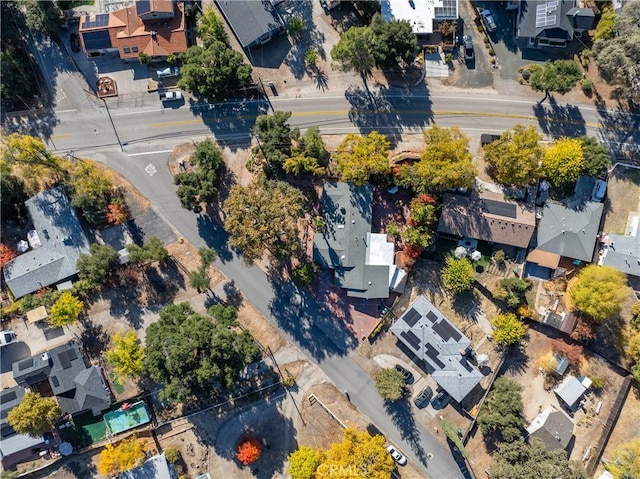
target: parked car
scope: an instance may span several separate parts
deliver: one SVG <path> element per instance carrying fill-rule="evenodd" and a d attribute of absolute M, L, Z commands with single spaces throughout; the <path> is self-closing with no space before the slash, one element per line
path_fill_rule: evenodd
<path fill-rule="evenodd" d="M 607 186 L 607 182 L 602 180 L 596 180 L 595 184 L 592 191 L 591 200 L 597 202 L 601 202 L 604 198 L 606 192 Z"/>
<path fill-rule="evenodd" d="M 433 392 L 432 387 L 426 386 L 418 396 L 414 399 L 414 403 L 416 407 L 421 408 L 429 404 L 433 396 Z"/>
<path fill-rule="evenodd" d="M 369 423 L 366 427 L 367 432 L 373 437 L 377 436 L 381 436 L 382 438 L 386 440 L 385 436 L 382 433 L 373 423 Z"/>
<path fill-rule="evenodd" d="M 391 445 L 387 447 L 388 451 L 393 458 L 396 463 L 402 466 L 406 465 L 407 464 L 407 460 L 405 456 L 397 450 L 394 446 Z"/>
<path fill-rule="evenodd" d="M 182 92 L 178 90 L 174 90 L 170 91 L 165 91 L 160 93 L 160 97 L 163 102 L 168 101 L 181 100 L 183 97 Z"/>
<path fill-rule="evenodd" d="M 463 41 L 464 57 L 465 61 L 471 61 L 475 58 L 474 49 L 471 37 L 468 35 L 464 35 L 463 37 Z"/>
<path fill-rule="evenodd" d="M 179 68 L 176 66 L 172 66 L 166 68 L 157 70 L 157 76 L 159 79 L 162 78 L 175 77 L 179 75 Z"/>
<path fill-rule="evenodd" d="M 485 134 L 481 134 L 481 139 L 480 137 L 481 145 L 485 145 L 497 140 L 500 139 L 500 135 L 484 133 Z"/>
<path fill-rule="evenodd" d="M 397 363 L 395 367 L 397 371 L 399 371 L 403 378 L 406 384 L 413 384 L 414 380 L 413 374 L 409 371 Z"/>
<path fill-rule="evenodd" d="M 17 339 L 16 335 L 13 331 L 7 330 L 2 330 L 4 331 L 0 331 L 0 347 L 3 347 L 8 345 L 17 341 Z"/>
<path fill-rule="evenodd" d="M 449 402 L 451 398 L 451 397 L 446 391 L 442 391 L 438 393 L 438 394 L 433 400 L 431 404 L 434 409 L 441 409 L 445 407 Z"/>
<path fill-rule="evenodd" d="M 481 19 L 487 31 L 493 32 L 497 29 L 497 25 L 495 21 L 494 17 L 492 13 L 489 9 L 485 9 L 480 12 Z"/>

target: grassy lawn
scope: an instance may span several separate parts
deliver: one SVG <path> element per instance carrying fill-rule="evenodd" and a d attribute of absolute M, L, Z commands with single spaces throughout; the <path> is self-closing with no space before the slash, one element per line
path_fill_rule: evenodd
<path fill-rule="evenodd" d="M 122 394 L 125 390 L 124 386 L 120 381 L 120 379 L 117 374 L 113 371 L 109 373 L 109 378 L 110 378 L 115 391 L 118 395 Z"/>
<path fill-rule="evenodd" d="M 105 438 L 106 434 L 106 428 L 102 416 L 96 417 L 90 412 L 88 412 L 74 417 L 70 427 L 59 430 L 61 438 L 65 441 L 71 443 L 76 448 L 82 448 L 99 441 Z"/>

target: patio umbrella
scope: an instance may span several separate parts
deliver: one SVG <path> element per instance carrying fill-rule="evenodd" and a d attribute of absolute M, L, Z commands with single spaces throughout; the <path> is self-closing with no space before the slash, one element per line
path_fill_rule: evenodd
<path fill-rule="evenodd" d="M 479 367 L 487 366 L 489 361 L 489 356 L 485 354 L 479 354 L 477 358 L 477 362 Z"/>
<path fill-rule="evenodd" d="M 64 456 L 69 456 L 73 451 L 72 445 L 71 444 L 67 442 L 62 442 L 58 447 L 58 451 Z"/>
<path fill-rule="evenodd" d="M 28 250 L 29 248 L 29 244 L 27 241 L 23 240 L 19 241 L 17 246 L 17 250 L 22 253 Z"/>
<path fill-rule="evenodd" d="M 471 258 L 473 261 L 477 261 L 481 259 L 482 255 L 480 251 L 475 251 L 471 254 Z"/>
<path fill-rule="evenodd" d="M 465 247 L 461 246 L 458 246 L 455 250 L 454 252 L 454 256 L 459 259 L 462 258 L 463 258 L 467 255 L 467 251 Z"/>

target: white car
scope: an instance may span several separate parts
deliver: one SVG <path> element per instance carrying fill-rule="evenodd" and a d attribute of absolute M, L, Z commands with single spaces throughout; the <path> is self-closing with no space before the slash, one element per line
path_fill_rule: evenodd
<path fill-rule="evenodd" d="M 16 335 L 13 331 L 7 330 L 2 330 L 4 331 L 0 331 L 0 346 L 6 346 L 17 341 Z"/>
<path fill-rule="evenodd" d="M 407 460 L 405 456 L 397 450 L 394 446 L 391 445 L 386 448 L 396 463 L 402 466 L 406 465 L 407 464 Z"/>
<path fill-rule="evenodd" d="M 182 92 L 178 90 L 173 90 L 171 91 L 167 91 L 160 93 L 160 97 L 163 102 L 165 101 L 169 101 L 180 100 L 183 98 Z"/>

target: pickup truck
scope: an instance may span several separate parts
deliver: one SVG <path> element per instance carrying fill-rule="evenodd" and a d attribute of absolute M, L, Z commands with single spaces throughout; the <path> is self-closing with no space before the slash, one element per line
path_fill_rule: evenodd
<path fill-rule="evenodd" d="M 183 98 L 182 92 L 178 90 L 174 90 L 170 91 L 165 91 L 160 93 L 160 98 L 163 102 L 167 101 L 180 100 Z"/>

